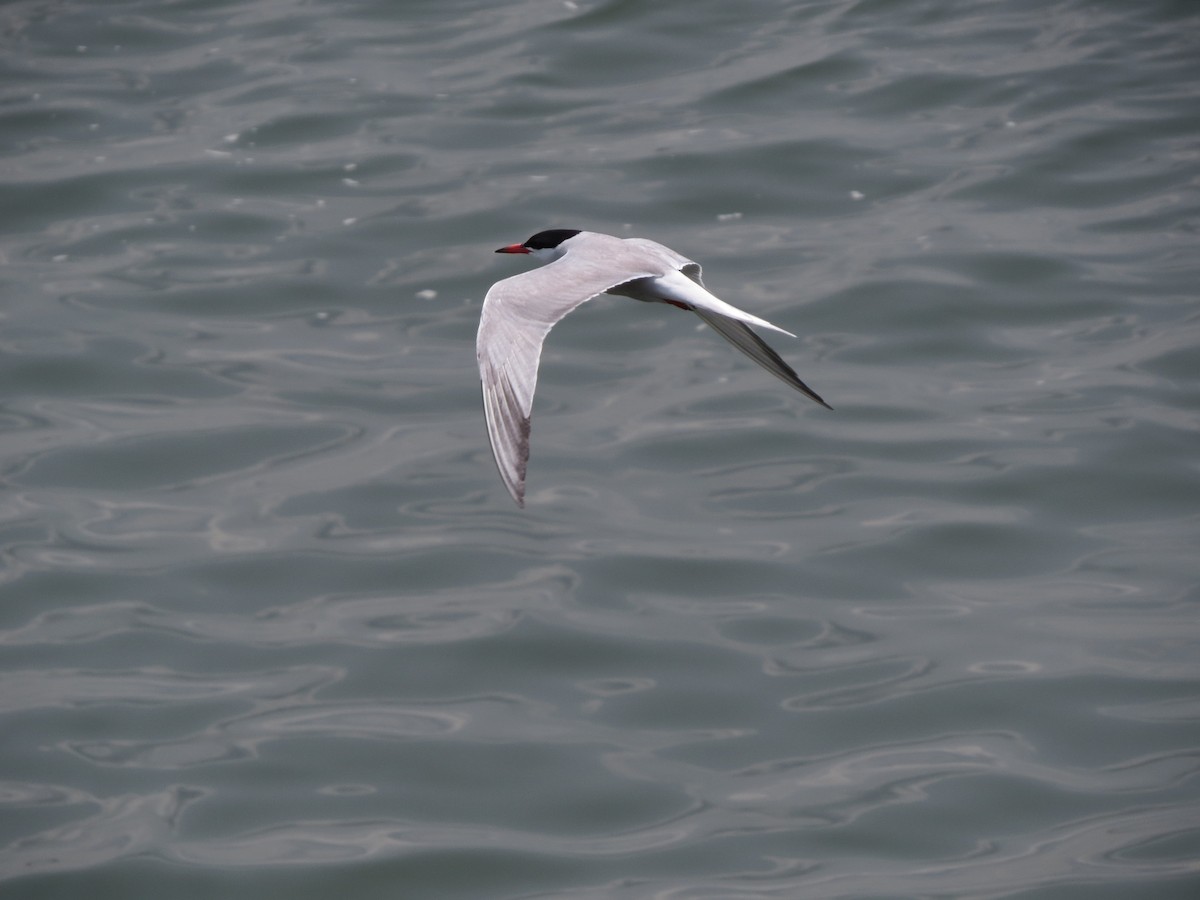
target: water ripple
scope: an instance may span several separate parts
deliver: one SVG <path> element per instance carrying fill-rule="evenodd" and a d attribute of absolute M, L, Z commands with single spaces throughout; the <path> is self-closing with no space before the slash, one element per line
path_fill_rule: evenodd
<path fill-rule="evenodd" d="M 1181 2 L 891 2 L 643 4 L 629 0 L 319 4 L 285 1 L 63 3 L 10 2 L 0 10 L 0 255 L 5 303 L 0 313 L 0 729 L 0 878 L 6 897 L 140 894 L 259 896 L 601 897 L 1192 896 L 1197 878 L 1197 428 L 1197 12 Z M 657 238 L 700 260 L 715 292 L 801 336 L 771 342 L 837 409 L 800 403 L 680 310 L 598 297 L 554 328 L 542 358 L 526 510 L 510 505 L 488 456 L 471 348 L 483 291 L 521 266 L 490 249 L 560 225 Z"/>

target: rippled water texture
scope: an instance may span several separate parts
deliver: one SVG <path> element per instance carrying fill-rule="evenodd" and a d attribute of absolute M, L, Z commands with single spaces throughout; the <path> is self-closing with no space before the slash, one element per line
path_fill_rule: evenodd
<path fill-rule="evenodd" d="M 1200 13 L 1192 2 L 977 0 L 391 2 L 33 1 L 0 5 L 0 894 L 7 898 L 913 898 L 1189 898 L 1200 893 L 1199 249 Z M 552 226 L 653 237 L 702 262 L 717 294 L 801 336 L 770 340 L 836 411 L 823 410 L 762 373 L 688 314 L 609 297 L 584 305 L 550 335 L 537 396 L 527 510 L 510 503 L 487 451 L 472 344 L 483 294 L 526 263 L 491 251 Z"/>

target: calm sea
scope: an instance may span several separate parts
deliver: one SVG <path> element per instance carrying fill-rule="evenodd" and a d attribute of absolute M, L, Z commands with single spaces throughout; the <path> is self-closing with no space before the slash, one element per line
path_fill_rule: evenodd
<path fill-rule="evenodd" d="M 1184 0 L 824 0 L 813 2 L 158 0 L 20 0 L 0 6 L 0 888 L 3 898 L 386 898 L 628 900 L 991 898 L 1110 900 L 1200 897 L 1200 6 Z M 601 297 L 572 314 L 549 336 L 537 399 L 526 510 L 508 499 L 488 453 L 473 346 L 482 295 L 528 262 L 491 251 L 553 226 L 655 238 L 700 261 L 716 294 L 799 335 L 769 340 L 836 411 L 823 410 L 754 367 L 695 318 L 672 308 Z"/>

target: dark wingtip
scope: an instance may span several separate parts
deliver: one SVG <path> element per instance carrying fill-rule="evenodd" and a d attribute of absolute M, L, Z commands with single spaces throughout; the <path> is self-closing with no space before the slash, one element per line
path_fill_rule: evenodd
<path fill-rule="evenodd" d="M 524 417 L 520 423 L 518 450 L 520 462 L 518 469 L 518 479 L 510 491 L 519 508 L 525 509 L 525 495 L 531 428 L 531 417 Z"/>
<path fill-rule="evenodd" d="M 789 378 L 788 382 L 794 387 L 806 396 L 825 408 L 833 411 L 834 408 L 828 403 L 818 394 L 810 388 L 801 380 L 796 376 L 793 383 Z"/>

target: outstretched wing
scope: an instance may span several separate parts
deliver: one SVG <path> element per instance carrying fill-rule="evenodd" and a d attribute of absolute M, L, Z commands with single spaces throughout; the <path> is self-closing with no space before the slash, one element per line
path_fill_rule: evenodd
<path fill-rule="evenodd" d="M 485 295 L 477 339 L 477 352 L 488 431 L 493 455 L 506 488 L 519 506 L 523 506 L 529 444 L 531 412 L 543 340 L 552 327 L 578 305 L 628 280 L 658 273 L 652 270 L 615 273 L 612 263 L 567 255 L 549 265 L 499 281 Z"/>
<path fill-rule="evenodd" d="M 833 409 L 821 397 L 804 383 L 790 366 L 764 341 L 744 323 L 700 308 L 691 309 L 710 326 L 735 347 L 772 374 L 826 408 Z"/>
<path fill-rule="evenodd" d="M 687 303 L 688 307 L 735 347 L 769 372 L 826 408 L 833 408 L 802 381 L 792 368 L 746 324 L 751 323 L 795 337 L 789 332 L 765 320 L 725 303 L 707 291 L 703 283 L 701 265 L 656 242 L 643 239 L 630 239 L 626 243 L 637 243 L 669 260 L 679 272 L 698 287 L 700 291 L 689 290 L 686 284 L 660 282 L 657 286 L 660 291 L 673 289 L 671 297 Z"/>

